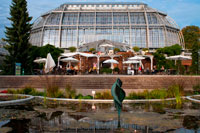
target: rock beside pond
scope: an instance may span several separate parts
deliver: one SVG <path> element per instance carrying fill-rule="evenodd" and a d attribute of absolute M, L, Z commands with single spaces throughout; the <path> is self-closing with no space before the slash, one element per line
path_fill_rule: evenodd
<path fill-rule="evenodd" d="M 1 128 L 0 129 L 0 133 L 7 133 L 12 131 L 12 128 L 8 127 L 3 127 Z"/>

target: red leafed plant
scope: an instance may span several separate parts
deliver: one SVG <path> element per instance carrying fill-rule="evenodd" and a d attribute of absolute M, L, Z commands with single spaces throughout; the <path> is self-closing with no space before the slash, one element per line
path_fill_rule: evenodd
<path fill-rule="evenodd" d="M 1 93 L 8 93 L 8 91 L 6 90 L 4 90 L 0 92 Z"/>

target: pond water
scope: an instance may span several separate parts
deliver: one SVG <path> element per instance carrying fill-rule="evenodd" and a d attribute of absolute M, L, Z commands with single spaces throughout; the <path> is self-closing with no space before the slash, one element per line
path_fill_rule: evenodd
<path fill-rule="evenodd" d="M 100 133 L 109 132 L 146 132 L 150 133 L 165 132 L 184 132 L 188 133 L 195 132 L 200 132 L 200 104 L 187 101 L 183 101 L 182 105 L 177 105 L 175 101 L 171 101 L 148 103 L 141 103 L 123 104 L 123 109 L 120 121 L 121 129 L 118 129 L 118 121 L 117 112 L 115 109 L 113 104 L 103 103 L 105 104 L 90 103 L 76 102 L 76 103 L 52 101 L 44 101 L 40 99 L 36 99 L 30 103 L 23 105 L 8 106 L 4 107 L 0 107 L 0 132 L 16 132 L 60 132 L 102 132 Z"/>

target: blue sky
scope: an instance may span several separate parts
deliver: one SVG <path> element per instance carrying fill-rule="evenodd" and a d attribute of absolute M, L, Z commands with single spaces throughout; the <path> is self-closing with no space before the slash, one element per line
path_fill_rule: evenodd
<path fill-rule="evenodd" d="M 199 16 L 200 10 L 200 0 L 95 0 L 96 3 L 97 2 L 133 2 L 137 1 L 138 2 L 142 2 L 147 4 L 151 7 L 159 10 L 166 13 L 175 20 L 176 23 L 182 28 L 188 25 L 195 25 L 200 27 L 200 14 Z M 42 14 L 61 5 L 62 4 L 68 2 L 93 2 L 94 0 L 27 0 L 28 3 L 28 7 L 29 15 L 33 17 L 32 23 L 38 17 Z M 5 37 L 4 33 L 5 29 L 5 26 L 9 26 L 10 21 L 6 18 L 9 17 L 9 7 L 11 4 L 11 0 L 1 0 L 0 9 L 0 38 Z"/>

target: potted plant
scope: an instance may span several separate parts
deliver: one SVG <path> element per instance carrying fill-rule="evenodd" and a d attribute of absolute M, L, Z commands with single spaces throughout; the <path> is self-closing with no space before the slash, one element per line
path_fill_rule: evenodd
<path fill-rule="evenodd" d="M 119 69 L 120 68 L 116 67 L 113 69 L 114 73 L 114 74 L 118 74 L 119 73 Z"/>
<path fill-rule="evenodd" d="M 136 46 L 135 45 L 132 49 L 135 51 L 133 52 L 139 52 L 140 48 Z"/>
<path fill-rule="evenodd" d="M 120 50 L 119 48 L 118 48 L 114 48 L 114 52 L 115 54 L 121 51 Z"/>
<path fill-rule="evenodd" d="M 71 51 L 69 52 L 76 52 L 76 47 L 72 47 L 74 46 L 67 48 Z"/>
<path fill-rule="evenodd" d="M 94 54 L 96 50 L 95 48 L 90 48 L 89 51 Z"/>
<path fill-rule="evenodd" d="M 112 69 L 108 68 L 102 68 L 100 71 L 100 73 L 105 74 L 111 74 L 112 73 Z"/>

